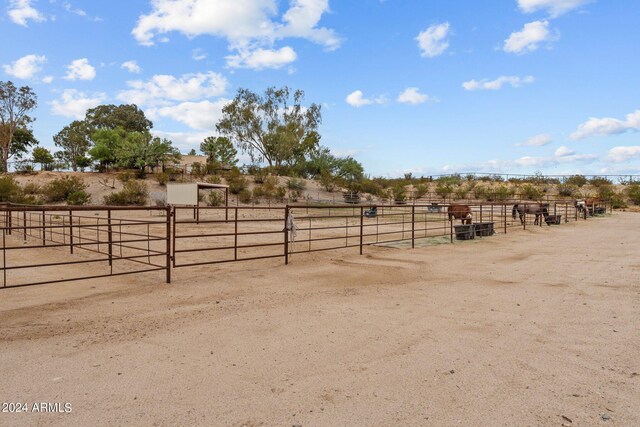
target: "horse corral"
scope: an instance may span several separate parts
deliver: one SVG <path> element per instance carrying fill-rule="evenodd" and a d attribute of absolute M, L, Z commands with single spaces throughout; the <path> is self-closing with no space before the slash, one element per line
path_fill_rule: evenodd
<path fill-rule="evenodd" d="M 454 227 L 455 218 L 475 227 L 470 236 L 486 237 L 498 233 L 507 233 L 508 229 L 542 224 L 542 217 L 564 218 L 564 222 L 584 218 L 577 203 L 558 202 L 550 204 L 521 203 L 513 206 L 507 204 L 447 205 L 412 205 L 376 206 L 374 216 L 370 206 L 320 205 L 296 205 L 261 207 L 155 207 L 143 208 L 34 206 L 2 205 L 3 256 L 3 288 L 157 271 L 165 270 L 166 282 L 170 282 L 172 269 L 205 265 L 275 258 L 284 259 L 285 264 L 296 254 L 358 247 L 360 255 L 367 246 L 407 242 L 412 247 L 428 245 L 438 238 L 448 238 L 450 242 L 462 235 Z M 80 267 L 61 270 L 61 266 Z M 83 269 L 82 265 L 91 265 L 91 269 Z"/>

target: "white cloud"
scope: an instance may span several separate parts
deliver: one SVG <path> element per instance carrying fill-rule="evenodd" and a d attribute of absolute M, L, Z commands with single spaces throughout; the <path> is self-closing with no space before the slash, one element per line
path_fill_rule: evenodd
<path fill-rule="evenodd" d="M 618 163 L 625 162 L 631 160 L 635 158 L 640 158 L 640 146 L 620 146 L 618 147 L 614 147 L 609 150 L 605 160 L 612 162 Z"/>
<path fill-rule="evenodd" d="M 551 136 L 547 134 L 540 134 L 529 138 L 524 142 L 516 144 L 516 146 L 523 146 L 540 147 L 548 145 L 552 142 Z"/>
<path fill-rule="evenodd" d="M 571 156 L 575 155 L 575 150 L 569 148 L 565 146 L 560 146 L 555 152 L 555 156 L 558 157 L 564 157 Z"/>
<path fill-rule="evenodd" d="M 541 43 L 556 41 L 559 37 L 557 32 L 551 32 L 548 21 L 535 21 L 525 24 L 521 31 L 512 33 L 509 38 L 505 40 L 503 48 L 505 52 L 519 54 L 523 54 L 532 52 L 538 49 Z"/>
<path fill-rule="evenodd" d="M 138 74 L 142 71 L 140 66 L 139 66 L 135 60 L 125 61 L 121 66 L 121 68 L 125 69 L 131 73 Z"/>
<path fill-rule="evenodd" d="M 96 71 L 94 67 L 89 64 L 88 58 L 82 58 L 72 61 L 71 63 L 67 68 L 68 70 L 65 79 L 73 81 L 76 80 L 92 80 L 96 75 Z"/>
<path fill-rule="evenodd" d="M 348 95 L 346 98 L 346 102 L 350 105 L 354 107 L 359 107 L 372 104 L 382 104 L 386 101 L 384 97 L 380 96 L 374 99 L 369 99 L 365 98 L 363 92 L 360 90 L 356 90 Z"/>
<path fill-rule="evenodd" d="M 258 57 L 266 51 L 277 52 L 273 48 L 274 42 L 290 37 L 302 38 L 324 46 L 328 51 L 340 47 L 340 40 L 333 30 L 317 26 L 324 14 L 329 12 L 328 0 L 291 0 L 289 9 L 280 16 L 277 2 L 273 0 L 199 0 L 180 1 L 172 0 L 152 0 L 152 11 L 148 14 L 140 16 L 132 34 L 139 43 L 145 45 L 153 45 L 156 36 L 175 31 L 179 32 L 191 38 L 201 35 L 210 35 L 227 39 L 231 51 L 238 51 L 238 55 L 231 55 L 231 60 L 237 60 L 237 56 L 253 58 L 252 51 L 261 50 Z M 283 52 L 289 54 L 289 60 L 292 50 Z"/>
<path fill-rule="evenodd" d="M 222 116 L 222 108 L 230 101 L 226 99 L 219 99 L 214 102 L 206 100 L 199 102 L 184 102 L 176 105 L 147 110 L 150 117 L 167 117 L 185 124 L 193 129 L 202 130 L 215 130 L 215 125 Z"/>
<path fill-rule="evenodd" d="M 613 118 L 592 118 L 580 125 L 576 131 L 569 136 L 573 140 L 580 140 L 594 135 L 607 136 L 624 133 L 630 131 L 640 131 L 640 110 L 636 110 L 636 111 L 627 115 L 625 120 L 621 120 Z"/>
<path fill-rule="evenodd" d="M 499 90 L 506 84 L 508 84 L 515 88 L 520 87 L 524 85 L 533 83 L 535 80 L 533 76 L 520 77 L 514 76 L 501 76 L 496 79 L 491 81 L 485 79 L 480 81 L 474 80 L 467 81 L 462 84 L 463 88 L 470 91 L 479 90 Z"/>
<path fill-rule="evenodd" d="M 130 89 L 119 93 L 117 98 L 124 102 L 131 102 L 141 105 L 154 106 L 171 104 L 172 101 L 185 102 L 219 96 L 225 93 L 228 83 L 225 77 L 217 73 L 211 72 L 206 73 L 188 74 L 183 75 L 178 78 L 170 75 L 156 75 L 146 82 L 139 80 L 126 82 Z"/>
<path fill-rule="evenodd" d="M 420 104 L 425 102 L 429 99 L 429 95 L 420 93 L 419 89 L 415 87 L 409 87 L 404 90 L 397 98 L 397 102 L 402 103 L 416 104 Z"/>
<path fill-rule="evenodd" d="M 42 82 L 46 84 L 49 84 L 53 82 L 54 78 L 54 77 L 49 75 L 42 78 Z"/>
<path fill-rule="evenodd" d="M 207 58 L 207 53 L 205 52 L 200 48 L 197 48 L 192 51 L 192 58 L 196 61 L 201 61 Z"/>
<path fill-rule="evenodd" d="M 12 21 L 16 24 L 21 25 L 26 27 L 29 20 L 33 20 L 35 22 L 41 22 L 46 21 L 46 18 L 37 10 L 31 5 L 31 0 L 10 0 L 10 6 L 7 13 Z"/>
<path fill-rule="evenodd" d="M 449 46 L 448 40 L 446 39 L 449 34 L 450 25 L 448 23 L 436 24 L 419 33 L 416 39 L 418 41 L 418 45 L 421 51 L 421 56 L 431 58 L 441 55 Z"/>
<path fill-rule="evenodd" d="M 525 13 L 532 13 L 541 10 L 546 10 L 550 15 L 553 18 L 557 17 L 571 10 L 579 7 L 590 2 L 592 0 L 518 0 L 518 7 Z"/>
<path fill-rule="evenodd" d="M 52 112 L 54 115 L 58 115 L 80 119 L 84 118 L 87 109 L 93 108 L 104 102 L 107 98 L 106 94 L 102 93 L 95 94 L 91 97 L 74 89 L 65 89 L 60 98 L 51 102 Z"/>
<path fill-rule="evenodd" d="M 286 46 L 278 50 L 268 49 L 261 49 L 250 50 L 240 49 L 238 54 L 227 56 L 227 65 L 232 68 L 249 68 L 258 70 L 267 68 L 274 69 L 280 68 L 293 62 L 296 60 L 297 54 L 291 47 Z"/>
<path fill-rule="evenodd" d="M 30 54 L 16 60 L 9 65 L 3 65 L 3 69 L 7 74 L 20 79 L 30 79 L 36 75 L 41 69 L 40 65 L 46 63 L 46 57 L 43 55 Z"/>

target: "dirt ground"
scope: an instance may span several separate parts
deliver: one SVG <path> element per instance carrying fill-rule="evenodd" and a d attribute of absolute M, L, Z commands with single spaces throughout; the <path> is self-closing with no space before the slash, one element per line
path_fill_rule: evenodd
<path fill-rule="evenodd" d="M 640 214 L 620 213 L 607 217 L 553 227 L 533 228 L 485 239 L 414 249 L 366 247 L 364 257 L 354 249 L 294 255 L 288 267 L 279 259 L 174 270 L 174 283 L 164 285 L 162 272 L 116 278 L 5 290 L 0 292 L 0 394 L 2 403 L 28 403 L 27 413 L 0 412 L 0 425 L 133 425 L 332 426 L 336 425 L 533 426 L 640 425 Z M 48 408 L 55 413 L 33 413 L 34 402 L 59 403 Z"/>

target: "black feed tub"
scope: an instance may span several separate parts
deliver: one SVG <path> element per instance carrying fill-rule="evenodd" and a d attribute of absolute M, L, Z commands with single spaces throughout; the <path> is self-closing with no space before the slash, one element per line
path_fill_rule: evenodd
<path fill-rule="evenodd" d="M 562 215 L 549 215 L 545 218 L 545 222 L 549 225 L 560 225 L 561 223 L 561 219 Z"/>
<path fill-rule="evenodd" d="M 495 234 L 494 227 L 494 222 L 481 222 L 473 224 L 475 229 L 475 235 L 477 236 L 484 237 L 491 236 Z"/>
<path fill-rule="evenodd" d="M 475 235 L 474 231 L 475 227 L 475 224 L 464 224 L 460 225 L 454 225 L 456 238 L 458 240 L 467 240 L 474 239 Z"/>

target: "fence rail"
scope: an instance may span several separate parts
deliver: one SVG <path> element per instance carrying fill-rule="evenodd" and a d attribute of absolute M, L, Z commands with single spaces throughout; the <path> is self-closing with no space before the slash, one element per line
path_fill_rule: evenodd
<path fill-rule="evenodd" d="M 358 248 L 361 255 L 366 246 L 397 244 L 413 247 L 454 240 L 454 227 L 460 220 L 450 220 L 446 204 L 378 205 L 375 214 L 370 213 L 371 205 L 291 205 L 271 207 L 232 206 L 220 207 L 198 207 L 196 216 L 193 207 L 104 207 L 32 206 L 0 204 L 0 227 L 2 231 L 2 288 L 6 288 L 159 271 L 165 271 L 167 284 L 171 281 L 171 269 L 283 257 L 286 265 L 291 255 L 339 249 Z M 521 218 L 513 210 L 512 204 L 490 203 L 486 204 L 469 204 L 473 223 L 492 223 L 491 230 L 499 235 L 513 229 L 543 226 L 544 218 L 529 214 Z M 548 215 L 561 215 L 562 223 L 587 219 L 587 211 L 580 212 L 574 203 L 549 203 Z M 596 206 L 590 206 L 591 211 L 596 212 Z"/>

